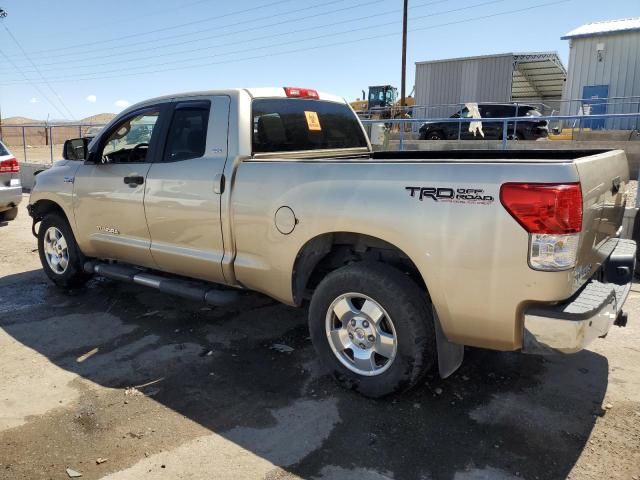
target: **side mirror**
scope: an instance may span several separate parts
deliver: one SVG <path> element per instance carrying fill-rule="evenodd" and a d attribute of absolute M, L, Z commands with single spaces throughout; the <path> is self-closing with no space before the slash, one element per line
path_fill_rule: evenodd
<path fill-rule="evenodd" d="M 89 140 L 85 138 L 75 138 L 77 139 L 66 140 L 63 147 L 63 158 L 67 160 L 84 160 L 87 158 L 88 146 Z"/>

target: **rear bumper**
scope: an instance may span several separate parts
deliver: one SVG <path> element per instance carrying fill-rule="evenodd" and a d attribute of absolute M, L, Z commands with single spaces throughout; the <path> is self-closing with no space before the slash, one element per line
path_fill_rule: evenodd
<path fill-rule="evenodd" d="M 527 353 L 539 354 L 560 353 L 575 353 L 585 348 L 596 338 L 605 336 L 614 322 L 623 325 L 627 322 L 621 311 L 631 289 L 636 247 L 635 242 L 628 240 L 620 240 L 618 245 L 611 255 L 603 270 L 605 281 L 615 280 L 617 283 L 606 283 L 593 279 L 576 295 L 567 301 L 555 305 L 530 307 L 525 311 L 523 345 L 522 352 Z M 630 266 L 622 266 L 622 259 L 628 259 Z M 615 271 L 611 272 L 611 265 L 616 266 Z M 628 269 L 629 275 L 621 274 Z"/>
<path fill-rule="evenodd" d="M 18 182 L 18 185 L 9 187 L 0 186 L 0 212 L 7 210 L 16 206 L 22 201 L 22 187 Z"/>

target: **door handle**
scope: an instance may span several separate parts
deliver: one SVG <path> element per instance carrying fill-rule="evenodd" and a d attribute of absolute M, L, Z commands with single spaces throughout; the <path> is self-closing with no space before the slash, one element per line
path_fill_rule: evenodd
<path fill-rule="evenodd" d="M 124 183 L 129 185 L 129 187 L 134 188 L 139 185 L 142 185 L 144 182 L 144 178 L 143 176 L 135 175 L 130 175 L 132 176 L 128 176 L 124 177 Z"/>
<path fill-rule="evenodd" d="M 214 193 L 218 194 L 222 194 L 224 192 L 225 186 L 225 177 L 223 174 L 219 174 L 215 176 L 214 185 Z"/>

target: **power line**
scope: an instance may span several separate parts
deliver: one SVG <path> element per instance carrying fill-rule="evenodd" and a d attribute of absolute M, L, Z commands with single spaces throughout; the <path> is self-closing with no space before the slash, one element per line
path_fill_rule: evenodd
<path fill-rule="evenodd" d="M 115 64 L 121 65 L 128 62 L 134 62 L 156 58 L 164 58 L 168 56 L 207 50 L 231 45 L 235 45 L 273 38 L 292 35 L 298 33 L 305 33 L 309 32 L 309 27 L 296 30 L 290 30 L 282 33 L 272 34 L 219 44 L 171 52 L 165 52 L 155 55 L 148 55 L 127 59 L 120 58 L 123 52 L 119 52 L 100 56 L 101 59 L 112 57 L 120 57 L 114 61 L 79 65 L 78 68 L 87 68 Z M 152 51 L 167 47 L 171 47 L 199 42 L 203 40 L 219 38 L 238 33 L 255 30 L 255 27 L 220 35 L 216 35 L 165 45 L 156 45 L 143 49 L 138 49 L 131 53 L 138 53 L 144 51 Z M 383 15 L 397 12 L 397 9 L 387 11 L 361 17 L 353 18 L 312 27 L 313 29 L 335 26 L 348 23 L 352 23 L 379 17 Z M 412 6 L 412 8 L 420 8 L 446 2 L 449 0 L 436 0 Z M 340 9 L 291 20 L 296 21 L 303 19 L 312 18 L 341 11 L 346 9 Z M 394 22 L 387 22 L 382 24 L 362 27 L 351 31 L 364 30 L 379 26 L 385 26 L 394 24 Z M 378 0 L 373 3 L 369 1 L 348 8 L 358 8 L 364 5 L 370 5 L 383 2 L 386 0 Z M 266 25 L 259 28 L 264 28 L 289 23 L 288 21 Z M 448 11 L 414 18 L 417 19 L 449 13 Z M 59 65 L 59 61 L 55 63 L 42 64 L 39 66 Z M 495 0 L 487 3 L 498 3 L 506 0 Z M 82 60 L 71 60 L 70 63 L 82 62 Z M 180 62 L 187 61 L 183 58 Z M 53 69 L 43 69 L 51 71 Z"/>
<path fill-rule="evenodd" d="M 14 42 L 22 52 L 27 60 L 28 60 L 37 72 L 49 89 L 57 99 L 64 109 L 69 115 L 72 120 L 74 117 L 73 113 L 69 109 L 66 104 L 61 97 L 51 85 L 43 75 L 35 64 L 27 54 L 24 50 L 22 46 L 6 25 L 3 22 L 3 27 L 10 36 Z"/>
<path fill-rule="evenodd" d="M 138 32 L 109 39 L 99 40 L 53 49 L 40 50 L 29 52 L 33 54 L 41 54 L 49 57 L 51 52 L 61 51 L 118 41 L 129 38 L 137 38 L 141 36 L 148 35 L 155 33 L 178 29 L 183 27 L 207 22 L 245 13 L 254 11 L 257 9 L 262 9 L 293 1 L 294 0 L 279 0 L 256 7 L 236 11 L 221 15 L 217 15 L 170 26 L 142 32 Z M 328 3 L 336 3 L 343 0 L 335 0 Z M 145 43 L 149 40 L 137 43 Z M 270 18 L 274 15 L 272 15 L 266 18 Z"/>
<path fill-rule="evenodd" d="M 202 3 L 210 2 L 212 0 L 197 0 L 190 3 L 182 4 L 176 7 L 170 8 L 164 8 L 162 9 L 144 13 L 145 22 L 150 17 L 166 14 L 166 13 L 185 9 Z M 116 24 L 121 25 L 124 23 L 130 23 L 134 22 L 139 24 L 140 20 L 139 18 L 130 18 L 128 19 L 121 19 L 114 21 L 105 22 L 101 21 L 99 26 L 103 27 Z M 87 27 L 79 29 L 74 28 L 73 34 L 76 34 L 87 31 L 95 31 L 95 28 Z M 39 38 L 46 37 L 49 35 L 43 34 L 35 35 L 34 38 Z"/>
<path fill-rule="evenodd" d="M 319 39 L 357 32 L 374 28 L 384 27 L 397 24 L 395 22 L 387 22 L 373 25 L 368 25 L 339 32 L 331 32 L 311 37 L 306 37 L 304 41 L 319 40 Z M 503 2 L 507 0 L 489 0 L 461 8 L 453 9 L 441 12 L 437 12 L 412 18 L 413 21 L 429 18 L 472 8 L 480 7 Z M 174 65 L 194 61 L 201 61 L 203 57 L 199 56 L 158 63 L 156 62 L 144 65 L 133 66 L 129 69 L 140 69 L 151 68 L 168 65 Z M 258 49 L 270 48 L 290 45 L 291 41 L 288 41 L 246 49 L 232 50 L 217 54 L 209 55 L 208 58 L 232 55 L 244 53 Z M 296 33 L 308 32 L 308 27 L 279 34 L 273 34 L 218 46 L 234 45 L 240 43 L 254 42 L 258 40 L 292 35 Z M 116 63 L 119 65 L 128 62 L 143 60 L 150 58 L 160 57 L 164 58 L 166 55 L 162 54 L 160 55 L 143 57 L 115 62 L 106 62 L 98 65 L 105 65 Z M 105 70 L 94 72 L 89 72 L 81 75 L 98 75 L 121 72 L 121 68 L 113 70 Z M 190 53 L 217 47 L 204 47 L 178 52 L 174 52 L 171 54 L 186 53 Z M 418 5 L 416 8 L 432 5 L 438 3 L 442 3 L 447 0 L 437 0 Z M 354 20 L 346 20 L 341 22 L 336 22 L 318 27 L 334 26 L 343 23 L 349 23 Z M 78 78 L 78 74 L 73 76 L 53 77 L 57 79 L 68 78 Z M 360 18 L 355 20 L 360 20 L 380 16 L 378 14 Z M 376 3 L 379 3 L 384 0 L 380 0 Z"/>
<path fill-rule="evenodd" d="M 22 74 L 26 81 L 30 83 L 40 94 L 44 98 L 63 118 L 67 118 L 65 114 L 61 111 L 57 105 L 53 103 L 43 91 L 39 88 L 37 84 L 27 77 L 13 62 L 1 49 L 0 54 L 6 59 L 8 63 L 12 65 L 16 70 Z"/>
<path fill-rule="evenodd" d="M 346 41 L 342 41 L 319 45 L 292 49 L 279 52 L 267 53 L 241 58 L 236 58 L 222 61 L 202 63 L 191 65 L 138 72 L 130 73 L 120 73 L 119 75 L 107 76 L 85 76 L 84 78 L 72 77 L 68 78 L 80 81 L 103 79 L 118 78 L 188 69 L 200 68 L 209 66 L 241 62 L 269 57 L 279 56 L 336 46 L 338 46 L 389 37 L 398 36 L 400 32 L 392 32 L 394 33 L 379 34 Z M 573 0 L 557 0 L 549 2 L 542 3 L 528 7 L 501 12 L 454 21 L 410 29 L 409 32 L 421 31 L 465 23 L 512 14 L 569 2 Z M 69 80 L 66 78 L 55 81 L 64 82 Z M 256 49 L 248 49 L 244 51 L 252 51 Z M 6 85 L 9 83 L 1 83 Z"/>
<path fill-rule="evenodd" d="M 113 52 L 115 46 L 107 47 L 100 49 L 91 49 L 85 52 L 66 53 L 55 55 L 47 55 L 47 58 L 55 58 L 85 56 L 89 54 L 89 58 L 95 58 L 97 52 L 104 51 L 110 51 L 114 53 L 100 56 L 103 58 L 125 55 L 146 51 L 198 42 L 205 40 L 219 38 L 254 30 L 277 26 L 330 14 L 338 13 L 360 7 L 364 5 L 371 5 L 371 2 L 365 2 L 357 5 L 306 16 L 298 17 L 256 27 L 251 27 L 240 30 L 207 36 L 190 40 L 162 45 L 153 45 L 143 49 L 138 48 L 127 51 L 118 50 L 117 52 Z M 208 33 L 212 29 L 204 29 L 173 35 L 165 36 L 161 40 L 167 40 L 177 38 L 189 37 L 202 33 Z M 236 26 L 263 20 L 269 20 L 273 18 L 273 14 L 268 16 L 260 17 L 229 24 L 218 26 L 219 29 Z M 333 0 L 321 4 L 299 9 L 295 13 L 319 8 L 334 4 L 343 2 L 345 0 Z M 134 42 L 129 42 L 124 46 L 129 47 L 149 44 L 148 40 Z M 42 64 L 42 66 L 47 66 L 59 64 L 59 61 L 46 64 Z M 380 3 L 385 0 L 377 0 L 372 3 Z"/>

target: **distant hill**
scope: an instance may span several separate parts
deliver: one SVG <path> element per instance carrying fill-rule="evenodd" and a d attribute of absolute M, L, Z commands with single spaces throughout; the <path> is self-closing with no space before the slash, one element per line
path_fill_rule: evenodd
<path fill-rule="evenodd" d="M 115 114 L 111 113 L 102 113 L 94 115 L 75 121 L 67 121 L 53 120 L 49 123 L 60 125 L 66 123 L 75 124 L 79 123 L 84 124 L 99 124 L 97 125 L 105 124 L 115 117 Z M 30 118 L 19 116 L 15 116 L 2 119 L 2 125 L 44 125 L 46 121 L 36 120 Z"/>
<path fill-rule="evenodd" d="M 78 123 L 89 124 L 105 124 L 112 120 L 116 115 L 112 113 L 101 113 L 96 115 L 95 115 L 81 119 Z"/>
<path fill-rule="evenodd" d="M 25 117 L 17 116 L 13 117 L 9 117 L 2 120 L 2 125 L 25 125 L 29 124 L 33 125 L 38 124 L 44 124 L 43 121 L 36 120 Z"/>

